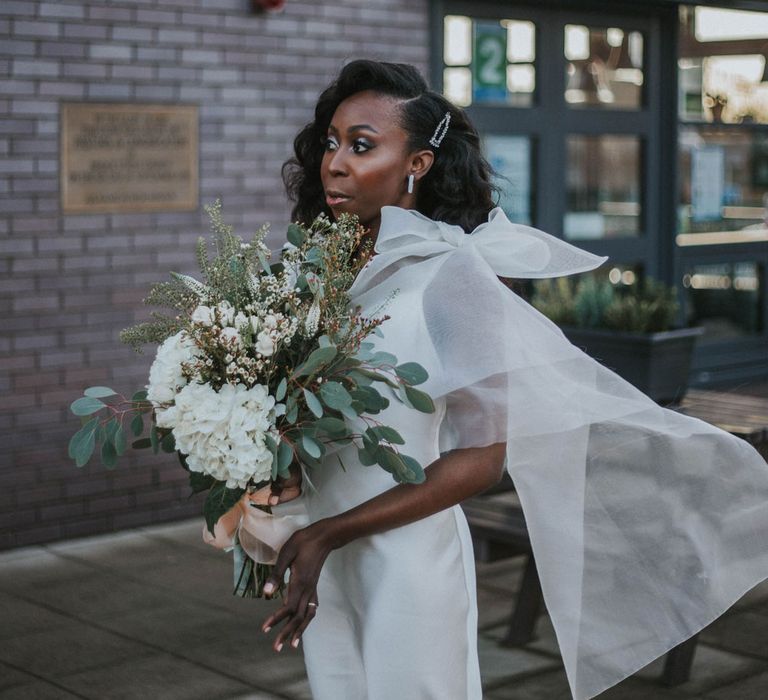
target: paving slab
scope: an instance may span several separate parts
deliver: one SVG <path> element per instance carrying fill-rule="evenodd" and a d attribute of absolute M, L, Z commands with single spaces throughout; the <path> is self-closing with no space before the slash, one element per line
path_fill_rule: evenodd
<path fill-rule="evenodd" d="M 156 652 L 151 655 L 138 659 L 128 660 L 61 677 L 58 681 L 67 689 L 87 697 L 102 700 L 145 700 L 150 697 L 165 700 L 223 700 L 253 689 L 239 681 L 226 675 L 227 667 L 222 668 L 220 673 L 168 654 Z"/>
<path fill-rule="evenodd" d="M 499 647 L 498 640 L 481 633 L 478 639 L 478 648 L 480 660 L 481 677 L 486 691 L 507 683 L 514 685 L 518 678 L 543 671 L 550 671 L 561 667 L 559 660 L 529 651 L 524 648 Z"/>
<path fill-rule="evenodd" d="M 19 685 L 0 691 L 0 700 L 68 700 L 76 698 L 83 698 L 84 696 L 70 692 L 58 685 L 54 685 L 45 681 L 37 680 L 21 685 Z"/>
<path fill-rule="evenodd" d="M 732 683 L 712 690 L 706 693 L 703 697 L 709 700 L 762 700 L 768 697 L 768 671 L 744 678 Z"/>
<path fill-rule="evenodd" d="M 754 656 L 768 661 L 768 621 L 765 615 L 754 612 L 750 611 L 734 613 L 721 617 L 701 632 L 700 638 L 707 643 L 732 652 Z"/>
<path fill-rule="evenodd" d="M 61 675 L 100 666 L 120 659 L 137 658 L 150 652 L 145 646 L 110 633 L 72 620 L 69 624 L 49 630 L 19 635 L 13 639 L 0 644 L 0 660 L 18 669 L 22 669 L 44 680 L 55 680 Z"/>

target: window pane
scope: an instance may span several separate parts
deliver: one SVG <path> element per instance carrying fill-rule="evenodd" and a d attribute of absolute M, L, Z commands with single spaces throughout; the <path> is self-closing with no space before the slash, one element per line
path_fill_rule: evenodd
<path fill-rule="evenodd" d="M 535 26 L 532 22 L 511 19 L 489 20 L 476 20 L 465 16 L 447 15 L 444 19 L 444 95 L 460 106 L 467 106 L 473 103 L 521 107 L 532 106 L 536 86 L 535 65 Z"/>
<path fill-rule="evenodd" d="M 678 100 L 681 119 L 712 122 L 741 123 L 768 123 L 768 33 L 768 13 L 734 11 L 717 8 L 681 7 L 680 21 Z"/>
<path fill-rule="evenodd" d="M 618 27 L 594 28 L 581 25 L 565 25 L 566 86 L 565 95 L 566 102 L 573 108 L 593 108 L 636 109 L 641 108 L 643 76 L 643 37 L 639 31 L 626 31 Z"/>
<path fill-rule="evenodd" d="M 483 138 L 483 149 L 487 158 L 495 173 L 494 182 L 500 189 L 499 205 L 511 221 L 532 226 L 532 152 L 531 141 L 528 137 L 485 134 Z"/>
<path fill-rule="evenodd" d="M 766 227 L 768 198 L 768 135 L 745 130 L 727 129 L 709 126 L 681 128 L 679 137 L 681 190 L 678 217 L 678 243 L 685 245 L 748 242 L 752 240 L 768 240 L 768 231 Z"/>
<path fill-rule="evenodd" d="M 571 135 L 567 138 L 567 207 L 564 222 L 564 235 L 570 239 L 588 239 L 636 236 L 641 233 L 641 146 L 639 137 L 612 135 L 595 136 Z"/>
<path fill-rule="evenodd" d="M 691 265 L 686 271 L 682 281 L 687 293 L 687 312 L 689 325 L 702 325 L 705 329 L 705 339 L 714 341 L 761 334 L 763 326 L 761 312 L 764 289 L 764 269 L 754 262 L 745 262 Z"/>

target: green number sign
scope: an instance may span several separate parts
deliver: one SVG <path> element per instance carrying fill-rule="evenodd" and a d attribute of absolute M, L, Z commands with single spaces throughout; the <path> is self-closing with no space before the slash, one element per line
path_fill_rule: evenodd
<path fill-rule="evenodd" d="M 488 101 L 505 101 L 507 96 L 506 73 L 507 34 L 506 29 L 497 22 L 481 22 L 475 21 L 473 39 L 473 101 L 479 102 Z"/>

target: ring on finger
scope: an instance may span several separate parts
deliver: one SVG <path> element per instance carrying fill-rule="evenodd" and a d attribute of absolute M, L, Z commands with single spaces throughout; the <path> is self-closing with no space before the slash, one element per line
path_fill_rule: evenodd
<path fill-rule="evenodd" d="M 309 606 L 316 607 L 318 607 L 318 604 L 313 602 L 310 602 L 306 604 Z"/>

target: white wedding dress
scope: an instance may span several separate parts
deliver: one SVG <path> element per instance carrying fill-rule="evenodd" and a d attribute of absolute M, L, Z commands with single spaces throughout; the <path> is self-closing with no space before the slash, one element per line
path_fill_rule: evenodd
<path fill-rule="evenodd" d="M 390 315 L 372 341 L 404 362 L 419 362 L 431 375 L 421 388 L 435 398 L 436 412 L 428 415 L 402 405 L 390 392 L 390 406 L 375 418 L 399 431 L 407 443 L 400 449 L 426 466 L 448 450 L 507 441 L 507 467 L 521 499 L 544 594 L 574 698 L 590 698 L 629 675 L 704 627 L 768 574 L 768 466 L 751 446 L 705 423 L 662 408 L 569 343 L 559 329 L 502 284 L 497 277 L 536 278 L 583 272 L 605 261 L 532 228 L 510 223 L 498 207 L 472 234 L 409 210 L 384 206 L 374 257 L 359 275 L 349 293 L 366 315 Z M 477 609 L 472 545 L 465 517 L 458 505 L 411 524 L 357 540 L 330 554 L 319 576 L 317 614 L 303 635 L 307 669 L 314 700 L 478 700 L 482 697 L 477 652 Z M 303 497 L 311 522 L 343 512 L 395 486 L 392 476 L 377 466 L 361 466 L 353 445 L 328 454 Z"/>

